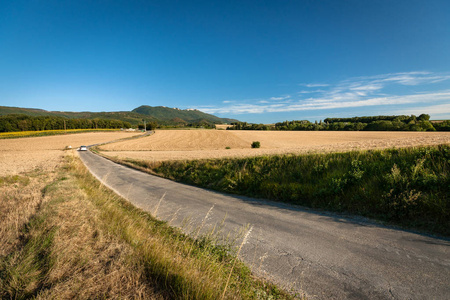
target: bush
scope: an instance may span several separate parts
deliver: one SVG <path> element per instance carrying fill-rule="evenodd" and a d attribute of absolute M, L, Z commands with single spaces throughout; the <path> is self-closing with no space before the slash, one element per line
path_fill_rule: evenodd
<path fill-rule="evenodd" d="M 254 141 L 251 145 L 252 148 L 260 148 L 260 142 L 258 141 Z"/>

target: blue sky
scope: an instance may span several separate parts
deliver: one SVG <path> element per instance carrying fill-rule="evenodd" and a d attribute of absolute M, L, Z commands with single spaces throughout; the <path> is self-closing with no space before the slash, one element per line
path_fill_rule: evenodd
<path fill-rule="evenodd" d="M 262 123 L 299 119 L 319 120 L 330 117 L 429 113 L 434 119 L 450 119 L 450 1 L 446 0 L 385 0 L 233 1 L 143 1 L 59 1 L 31 0 L 0 1 L 0 105 L 63 111 L 128 111 L 142 105 L 194 108 L 223 117 L 236 118 L 243 121 Z"/>

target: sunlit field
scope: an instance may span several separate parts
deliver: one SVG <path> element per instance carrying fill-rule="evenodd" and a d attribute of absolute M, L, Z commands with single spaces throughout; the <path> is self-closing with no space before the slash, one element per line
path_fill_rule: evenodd
<path fill-rule="evenodd" d="M 99 150 L 104 151 L 105 155 L 123 158 L 139 159 L 153 161 L 182 160 L 210 158 L 243 157 L 278 154 L 322 153 L 339 152 L 354 150 L 380 149 L 396 147 L 408 147 L 412 146 L 445 144 L 450 142 L 450 132 L 366 132 L 324 131 L 317 132 L 305 131 L 237 131 L 215 130 L 157 130 L 155 134 L 145 138 L 115 143 L 101 146 Z M 251 149 L 252 141 L 259 141 L 262 146 L 258 149 Z"/>
<path fill-rule="evenodd" d="M 38 168 L 43 170 L 52 169 L 59 163 L 63 155 L 63 150 L 70 146 L 75 149 L 82 145 L 88 145 L 110 141 L 134 136 L 142 133 L 113 131 L 111 132 L 96 132 L 73 134 L 23 138 L 13 139 L 0 139 L 0 176 L 12 175 L 30 171 Z"/>

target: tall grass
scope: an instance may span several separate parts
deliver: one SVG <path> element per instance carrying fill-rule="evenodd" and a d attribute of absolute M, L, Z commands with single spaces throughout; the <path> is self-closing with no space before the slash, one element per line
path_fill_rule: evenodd
<path fill-rule="evenodd" d="M 275 298 L 290 298 L 287 294 L 281 292 L 272 285 L 252 278 L 250 271 L 245 265 L 240 262 L 232 269 L 233 256 L 229 255 L 227 249 L 217 246 L 213 242 L 203 238 L 193 239 L 183 234 L 178 230 L 168 226 L 163 222 L 156 220 L 149 214 L 133 206 L 108 190 L 99 187 L 97 182 L 89 175 L 84 167 L 78 173 L 81 185 L 93 200 L 95 204 L 102 212 L 102 221 L 106 230 L 132 247 L 137 258 L 135 263 L 144 266 L 147 276 L 153 280 L 166 291 L 170 291 L 170 296 L 177 299 L 218 299 L 225 288 L 227 277 L 231 274 L 231 281 L 228 285 L 226 298 L 247 299 L 255 298 L 262 292 Z"/>
<path fill-rule="evenodd" d="M 59 299 L 126 298 L 134 298 L 163 299 L 164 291 L 158 291 L 153 282 L 147 282 L 142 268 L 131 264 L 132 248 L 101 229 L 99 221 L 99 211 L 77 184 L 73 174 L 67 174 L 67 168 L 48 173 L 31 173 L 0 178 L 0 190 L 2 197 L 0 204 L 0 239 L 0 299 L 24 299 L 28 298 L 45 299 Z"/>
<path fill-rule="evenodd" d="M 392 223 L 445 235 L 450 235 L 450 145 L 370 151 L 358 151 L 343 153 L 271 156 L 237 159 L 202 160 L 153 163 L 128 160 L 128 162 L 174 180 L 226 192 L 264 198 L 333 211 L 352 213 L 374 218 Z"/>
<path fill-rule="evenodd" d="M 90 175 L 78 158 L 70 157 L 63 167 L 51 174 L 34 174 L 0 178 L 0 191 L 7 196 L 8 201 L 1 202 L 2 226 L 0 250 L 0 298 L 13 299 L 35 298 L 42 299 L 142 298 L 149 299 L 219 299 L 223 294 L 225 299 L 257 299 L 263 294 L 272 299 L 292 298 L 269 283 L 253 278 L 248 268 L 231 254 L 232 249 L 216 246 L 213 241 L 200 236 L 195 240 L 140 210 L 106 188 Z M 32 198 L 20 192 L 33 191 Z"/>

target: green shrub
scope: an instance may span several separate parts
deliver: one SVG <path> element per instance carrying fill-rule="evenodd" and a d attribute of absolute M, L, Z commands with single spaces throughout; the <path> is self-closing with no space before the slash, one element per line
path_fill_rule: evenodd
<path fill-rule="evenodd" d="M 254 141 L 251 145 L 252 148 L 260 148 L 260 142 L 258 141 Z"/>

